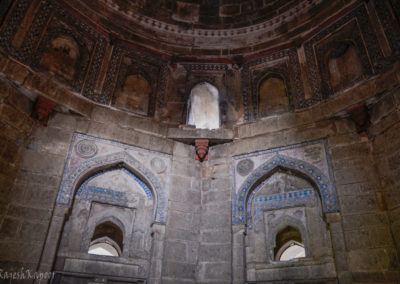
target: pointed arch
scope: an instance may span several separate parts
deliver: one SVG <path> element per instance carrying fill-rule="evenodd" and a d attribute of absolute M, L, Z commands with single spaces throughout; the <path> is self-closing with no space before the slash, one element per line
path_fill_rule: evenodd
<path fill-rule="evenodd" d="M 219 89 L 212 84 L 204 81 L 193 86 L 191 90 L 188 102 L 187 115 L 187 124 L 193 125 L 197 128 L 206 129 L 216 129 L 221 126 L 219 104 Z"/>
<path fill-rule="evenodd" d="M 64 176 L 60 190 L 57 199 L 57 204 L 71 206 L 75 191 L 76 191 L 85 180 L 97 172 L 120 164 L 127 169 L 136 175 L 145 183 L 152 192 L 154 199 L 154 221 L 165 224 L 166 223 L 167 203 L 167 196 L 159 180 L 150 170 L 145 167 L 137 160 L 126 152 L 119 152 L 91 159 L 90 159 L 80 164 L 68 175 Z"/>
<path fill-rule="evenodd" d="M 266 178 L 276 172 L 280 168 L 286 169 L 297 173 L 305 177 L 315 185 L 321 197 L 323 210 L 325 213 L 338 212 L 338 204 L 336 192 L 332 183 L 318 168 L 304 161 L 282 155 L 277 154 L 254 170 L 246 179 L 240 187 L 233 205 L 233 215 L 232 217 L 233 223 L 246 223 L 247 202 L 246 202 L 252 191 Z"/>
<path fill-rule="evenodd" d="M 291 227 L 297 230 L 301 237 L 301 242 L 304 246 L 306 254 L 306 256 L 310 256 L 309 241 L 307 236 L 307 232 L 306 228 L 302 222 L 295 218 L 291 216 L 285 216 L 287 215 L 281 217 L 276 220 L 270 225 L 272 229 L 268 233 L 267 237 L 271 246 L 271 251 L 269 252 L 269 256 L 271 260 L 275 260 L 277 252 L 278 252 L 279 248 L 277 250 L 277 237 L 280 232 L 287 227 Z"/>

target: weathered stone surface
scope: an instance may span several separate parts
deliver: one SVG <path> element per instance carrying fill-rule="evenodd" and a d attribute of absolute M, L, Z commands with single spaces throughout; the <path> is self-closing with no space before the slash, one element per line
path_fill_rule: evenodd
<path fill-rule="evenodd" d="M 43 174 L 45 173 L 49 175 L 61 175 L 63 169 L 65 157 L 48 153 L 41 153 L 31 150 L 26 150 L 23 158 L 21 168 L 24 170 L 39 174 Z"/>
<path fill-rule="evenodd" d="M 229 282 L 231 270 L 231 266 L 229 262 L 221 263 L 217 263 L 209 262 L 207 263 L 201 263 L 199 269 L 197 278 L 200 282 L 206 280 L 210 281 L 215 280 L 223 281 L 220 283 L 223 283 L 224 280 Z"/>
<path fill-rule="evenodd" d="M 164 277 L 168 277 L 180 279 L 186 279 L 193 280 L 195 276 L 196 266 L 195 264 L 189 264 L 171 261 L 165 261 L 163 265 L 164 267 Z"/>

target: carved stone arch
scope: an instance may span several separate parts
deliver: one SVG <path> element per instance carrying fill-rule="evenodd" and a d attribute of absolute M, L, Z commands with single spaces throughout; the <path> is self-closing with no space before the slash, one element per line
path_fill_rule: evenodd
<path fill-rule="evenodd" d="M 122 252 L 126 251 L 126 245 L 128 241 L 128 233 L 126 229 L 126 225 L 117 216 L 113 215 L 115 216 L 100 217 L 95 219 L 91 224 L 87 224 L 87 234 L 84 238 L 82 242 L 82 245 L 86 252 L 90 246 L 91 240 L 91 239 L 93 237 L 96 227 L 104 223 L 109 222 L 113 224 L 119 228 L 122 232 L 123 236 L 122 243 L 121 253 Z"/>
<path fill-rule="evenodd" d="M 92 175 L 88 178 L 82 183 L 80 185 L 73 198 L 75 198 L 79 195 L 79 191 L 83 190 L 88 187 L 88 184 L 94 179 L 102 175 L 116 170 L 121 169 L 126 173 L 130 175 L 137 182 L 138 182 L 141 188 L 149 199 L 153 199 L 154 195 L 152 191 L 149 190 L 148 185 L 142 182 L 142 180 L 135 175 L 129 170 L 125 168 L 124 164 L 121 164 L 121 163 L 114 166 L 108 167 L 99 171 Z"/>
<path fill-rule="evenodd" d="M 256 119 L 263 116 L 259 111 L 260 103 L 260 88 L 265 81 L 272 78 L 278 79 L 282 80 L 285 90 L 285 96 L 287 99 L 288 110 L 292 112 L 294 108 L 293 99 L 293 94 L 291 84 L 289 71 L 285 70 L 288 68 L 280 68 L 276 67 L 274 68 L 269 68 L 263 72 L 259 74 L 254 78 L 252 87 L 253 91 L 253 101 L 254 99 L 253 110 L 254 116 Z"/>
<path fill-rule="evenodd" d="M 215 78 L 213 77 L 198 77 L 200 78 L 195 78 L 195 81 L 194 79 L 192 83 L 187 86 L 187 99 L 189 99 L 191 90 L 198 85 L 205 83 L 207 83 L 213 86 L 220 92 L 220 91 L 216 85 L 215 84 Z"/>
<path fill-rule="evenodd" d="M 214 128 L 216 128 L 220 127 L 221 123 L 220 110 L 220 91 L 215 84 L 211 83 L 207 80 L 201 80 L 198 82 L 193 84 L 188 93 L 187 105 L 186 109 L 187 113 L 186 116 L 187 120 L 186 124 L 192 124 L 192 122 L 195 121 L 195 117 L 191 117 L 192 111 L 192 104 L 193 104 L 195 100 L 193 100 L 193 90 L 197 89 L 202 87 L 202 85 L 206 85 L 207 86 L 207 90 L 212 90 L 207 94 L 211 94 L 211 98 L 215 93 L 216 95 L 216 106 L 214 103 L 214 98 L 212 98 L 212 101 L 208 103 L 208 110 L 210 110 L 211 117 L 206 117 L 211 119 L 213 118 L 219 120 L 213 124 L 218 124 L 218 126 L 214 125 L 213 129 Z M 204 104 L 204 99 L 201 99 L 203 102 Z M 200 97 L 204 98 L 204 96 Z M 192 118 L 193 121 L 191 121 Z M 199 111 L 198 114 L 200 113 Z"/>
<path fill-rule="evenodd" d="M 190 103 L 191 91 L 198 85 L 205 83 L 207 83 L 211 85 L 217 89 L 218 90 L 218 94 L 221 94 L 221 90 L 215 85 L 215 78 L 213 77 L 195 77 L 193 81 L 189 83 L 186 87 L 186 90 L 182 99 L 185 103 L 185 110 L 186 114 L 185 115 L 186 119 L 188 118 L 188 114 L 190 110 Z"/>
<path fill-rule="evenodd" d="M 57 199 L 57 203 L 62 205 L 71 206 L 74 198 L 75 192 L 84 181 L 97 172 L 119 164 L 129 170 L 140 178 L 148 187 L 152 192 L 154 199 L 154 214 L 153 212 L 154 222 L 165 224 L 167 215 L 167 196 L 158 178 L 148 169 L 132 156 L 125 152 L 119 152 L 87 160 L 75 167 L 71 173 L 63 178 L 62 184 Z"/>
<path fill-rule="evenodd" d="M 296 173 L 310 181 L 311 181 L 316 188 L 321 198 L 323 211 L 324 213 L 337 212 L 339 211 L 336 192 L 332 182 L 316 167 L 304 161 L 282 155 L 277 154 L 254 170 L 246 179 L 242 184 L 238 190 L 236 200 L 234 200 L 233 208 L 233 223 L 246 223 L 247 205 L 247 200 L 254 189 L 263 181 L 274 173 L 279 169 L 286 169 Z"/>
<path fill-rule="evenodd" d="M 263 81 L 268 79 L 271 78 L 277 78 L 282 80 L 286 83 L 289 83 L 290 77 L 289 79 L 288 74 L 279 68 L 269 68 L 264 72 L 260 74 L 255 78 L 254 83 L 254 89 L 257 93 L 258 91 L 260 86 Z M 288 85 L 289 87 L 291 86 L 289 85 Z"/>
<path fill-rule="evenodd" d="M 301 221 L 291 216 L 286 215 L 281 217 L 269 224 L 272 229 L 268 232 L 267 239 L 267 244 L 270 244 L 270 250 L 268 251 L 268 255 L 271 260 L 275 260 L 275 256 L 273 250 L 276 245 L 276 237 L 279 232 L 287 226 L 290 226 L 296 229 L 300 232 L 304 246 L 307 258 L 309 255 L 310 257 L 309 241 L 307 236 L 307 232 L 306 228 Z"/>
<path fill-rule="evenodd" d="M 207 83 L 213 86 L 217 89 L 219 94 L 221 93 L 221 90 L 216 86 L 215 77 L 209 76 L 202 76 L 198 77 L 194 77 L 191 82 L 188 83 L 185 88 L 185 92 L 181 98 L 186 104 L 185 109 L 185 110 L 188 114 L 189 108 L 189 104 L 191 92 L 194 87 L 203 83 Z"/>
<path fill-rule="evenodd" d="M 126 234 L 128 233 L 126 230 L 126 226 L 123 221 L 121 221 L 119 217 L 114 215 L 112 216 L 108 216 L 106 217 L 102 216 L 98 218 L 95 219 L 93 223 L 90 227 L 93 227 L 93 231 L 92 228 L 89 228 L 88 232 L 90 233 L 89 235 L 93 236 L 94 230 L 97 226 L 107 222 L 113 223 L 115 225 L 122 231 L 124 238 L 124 242 L 125 240 Z"/>

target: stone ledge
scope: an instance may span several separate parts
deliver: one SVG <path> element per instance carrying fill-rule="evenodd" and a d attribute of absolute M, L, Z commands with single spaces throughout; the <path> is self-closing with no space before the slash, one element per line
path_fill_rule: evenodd
<path fill-rule="evenodd" d="M 232 130 L 228 129 L 217 129 L 213 130 L 201 129 L 193 129 L 187 128 L 183 129 L 177 128 L 169 128 L 168 131 L 167 138 L 187 144 L 194 144 L 195 139 L 208 139 L 210 144 L 213 145 L 231 142 L 234 138 L 234 134 Z"/>

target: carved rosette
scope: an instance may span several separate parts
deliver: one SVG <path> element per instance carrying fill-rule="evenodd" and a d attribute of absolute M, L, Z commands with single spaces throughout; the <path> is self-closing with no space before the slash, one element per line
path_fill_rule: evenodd
<path fill-rule="evenodd" d="M 80 140 L 75 146 L 75 150 L 77 154 L 81 157 L 86 159 L 94 157 L 97 154 L 98 150 L 98 149 L 95 143 L 91 141 L 87 140 Z"/>
<path fill-rule="evenodd" d="M 237 165 L 236 169 L 239 174 L 243 176 L 248 175 L 254 168 L 254 162 L 250 159 L 243 159 L 245 160 L 241 160 Z"/>
<path fill-rule="evenodd" d="M 152 159 L 150 163 L 151 167 L 155 172 L 160 173 L 164 172 L 166 168 L 166 166 L 165 162 L 161 159 L 157 157 L 156 157 Z"/>

